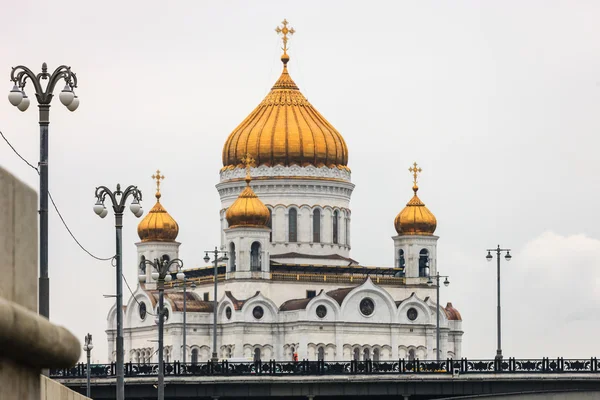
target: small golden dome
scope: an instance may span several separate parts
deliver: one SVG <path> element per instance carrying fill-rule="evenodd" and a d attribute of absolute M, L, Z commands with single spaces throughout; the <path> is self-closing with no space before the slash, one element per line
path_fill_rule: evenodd
<path fill-rule="evenodd" d="M 414 194 L 412 198 L 407 204 L 405 208 L 397 215 L 394 221 L 394 225 L 396 230 L 399 235 L 433 235 L 436 229 L 437 221 L 433 214 L 417 196 L 418 187 L 417 184 L 417 173 L 421 172 L 421 168 L 417 168 L 417 164 L 413 163 L 414 167 L 409 168 L 409 172 L 413 172 L 414 178 L 413 190 Z"/>
<path fill-rule="evenodd" d="M 249 175 L 249 160 L 253 161 L 249 155 L 241 160 L 246 164 L 247 171 L 246 181 L 247 185 L 242 191 L 234 203 L 226 210 L 226 218 L 230 227 L 246 226 L 247 227 L 266 227 L 268 223 L 270 216 L 269 210 L 250 187 L 250 183 L 251 179 Z"/>
<path fill-rule="evenodd" d="M 281 58 L 284 65 L 282 74 L 266 97 L 252 112 L 229 136 L 224 146 L 222 155 L 223 169 L 231 169 L 242 166 L 241 158 L 250 152 L 256 158 L 257 166 L 264 165 L 270 166 L 281 165 L 287 166 L 294 165 L 306 166 L 311 165 L 318 167 L 324 166 L 348 169 L 348 149 L 342 136 L 306 99 L 288 73 L 287 66 L 289 56 L 286 51 L 287 36 L 284 36 L 284 53 Z M 284 27 L 276 31 L 285 35 L 296 32 L 286 27 L 288 21 L 284 21 Z"/>
<path fill-rule="evenodd" d="M 138 235 L 142 242 L 149 242 L 153 241 L 166 242 L 173 242 L 177 238 L 179 229 L 178 224 L 165 209 L 160 202 L 161 195 L 160 190 L 160 180 L 165 178 L 160 175 L 160 171 L 157 171 L 157 175 L 153 175 L 152 178 L 157 180 L 157 189 L 156 196 L 157 202 L 144 218 L 138 225 Z"/>

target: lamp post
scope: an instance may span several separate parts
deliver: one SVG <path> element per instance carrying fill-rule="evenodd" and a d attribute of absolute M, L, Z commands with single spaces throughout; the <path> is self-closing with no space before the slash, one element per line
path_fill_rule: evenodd
<path fill-rule="evenodd" d="M 36 74 L 25 66 L 20 65 L 12 68 L 11 79 L 14 85 L 8 96 L 9 102 L 21 111 L 26 111 L 30 104 L 30 99 L 25 93 L 24 89 L 29 79 L 34 88 L 39 110 L 40 140 L 40 150 L 39 173 L 40 177 L 39 208 L 40 221 L 39 244 L 40 269 L 39 284 L 39 314 L 49 319 L 49 288 L 48 265 L 48 164 L 49 142 L 48 138 L 49 112 L 55 86 L 62 79 L 66 85 L 59 95 L 60 102 L 71 111 L 75 111 L 80 103 L 73 90 L 77 85 L 77 78 L 70 68 L 64 65 L 59 66 L 52 74 L 48 73 L 47 64 L 42 63 L 42 73 Z M 42 80 L 48 80 L 45 90 L 42 85 Z"/>
<path fill-rule="evenodd" d="M 213 311 L 213 348 L 211 362 L 218 362 L 217 343 L 217 305 L 218 307 L 217 298 L 217 281 L 218 259 L 219 254 L 223 254 L 222 260 L 227 262 L 228 258 L 228 252 L 224 251 L 219 251 L 215 245 L 215 249 L 211 251 L 206 251 L 205 254 L 204 260 L 207 264 L 210 260 L 209 253 L 212 253 L 214 256 L 214 288 Z"/>
<path fill-rule="evenodd" d="M 187 301 L 186 300 L 187 296 L 186 291 L 187 283 L 187 279 L 185 274 L 181 268 L 177 275 L 178 280 L 182 281 L 183 287 L 183 349 L 182 356 L 183 364 L 187 363 L 186 362 L 186 335 L 187 331 L 186 322 L 186 311 L 187 313 L 186 305 Z"/>
<path fill-rule="evenodd" d="M 85 338 L 85 345 L 84 343 L 83 349 L 87 354 L 87 364 L 86 373 L 87 377 L 86 396 L 91 399 L 90 371 L 90 363 L 91 351 L 93 348 L 92 339 L 92 335 L 88 333 Z"/>
<path fill-rule="evenodd" d="M 440 330 L 439 311 L 440 305 L 439 301 L 440 293 L 440 278 L 445 278 L 443 283 L 447 287 L 450 283 L 448 279 L 449 276 L 445 276 L 439 275 L 439 272 L 437 272 L 436 275 L 430 276 L 429 275 L 427 283 L 429 286 L 433 285 L 432 277 L 436 282 L 436 302 L 437 306 L 436 311 L 436 361 L 440 362 Z"/>
<path fill-rule="evenodd" d="M 140 204 L 142 197 L 141 191 L 135 186 L 131 185 L 126 188 L 125 191 L 121 191 L 121 187 L 118 183 L 115 191 L 113 192 L 105 186 L 100 186 L 96 188 L 95 195 L 97 201 L 93 208 L 95 213 L 103 219 L 108 213 L 107 209 L 104 204 L 106 197 L 111 201 L 115 216 L 116 240 L 116 305 L 117 333 L 116 348 L 117 346 L 116 362 L 117 388 L 116 392 L 117 396 L 117 400 L 124 400 L 124 362 L 123 329 L 122 300 L 123 295 L 122 278 L 122 230 L 123 214 L 128 196 L 132 196 L 134 199 L 130 206 L 131 212 L 138 218 L 143 215 L 143 210 Z"/>
<path fill-rule="evenodd" d="M 145 265 L 149 265 L 153 267 L 155 271 L 151 275 L 153 279 L 157 281 L 157 285 L 159 292 L 158 324 L 159 326 L 159 336 L 158 340 L 159 346 L 158 351 L 159 355 L 158 376 L 158 400 L 164 400 L 164 353 L 163 348 L 164 306 L 164 281 L 168 282 L 172 280 L 172 277 L 169 272 L 171 268 L 171 266 L 176 265 L 179 269 L 183 268 L 183 262 L 179 259 L 170 260 L 166 254 L 161 259 L 157 259 L 153 262 L 142 258 L 141 265 L 142 269 L 145 270 Z"/>
<path fill-rule="evenodd" d="M 487 249 L 488 253 L 486 257 L 487 261 L 491 261 L 493 257 L 491 253 L 492 251 L 496 253 L 497 259 L 497 352 L 495 358 L 496 361 L 502 361 L 501 336 L 501 307 L 500 284 L 500 261 L 502 252 L 506 252 L 505 257 L 506 261 L 510 261 L 512 257 L 510 254 L 510 249 L 503 249 L 498 245 L 496 249 Z"/>

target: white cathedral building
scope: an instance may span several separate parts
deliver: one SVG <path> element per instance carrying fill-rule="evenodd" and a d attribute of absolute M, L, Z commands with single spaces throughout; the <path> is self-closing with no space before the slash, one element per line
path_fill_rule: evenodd
<path fill-rule="evenodd" d="M 440 314 L 440 359 L 461 357 L 462 323 L 460 313 L 450 304 L 436 308 L 436 287 L 428 285 L 429 276 L 437 274 L 436 219 L 417 196 L 417 165 L 410 169 L 414 175 L 413 196 L 393 221 L 396 233 L 390 242 L 394 267 L 369 267 L 351 258 L 351 217 L 350 200 L 354 188 L 348 163 L 348 149 L 342 136 L 305 98 L 288 73 L 287 26 L 286 21 L 279 31 L 284 34 L 283 72 L 266 97 L 226 139 L 222 155 L 223 163 L 217 188 L 221 201 L 220 250 L 227 253 L 227 260 L 218 259 L 216 311 L 214 307 L 214 267 L 186 269 L 186 361 L 195 363 L 210 360 L 213 352 L 213 317 L 217 312 L 216 353 L 220 359 L 292 360 L 294 352 L 300 359 L 333 361 L 358 360 L 436 359 L 436 316 Z M 141 277 L 139 285 L 123 310 L 125 361 L 140 363 L 157 362 L 157 326 L 158 290 L 149 268 L 138 268 Z M 156 203 L 139 225 L 138 265 L 143 257 L 151 261 L 166 254 L 172 259 L 179 258 L 178 225 L 161 204 L 161 192 L 157 190 Z M 175 279 L 177 270 L 165 288 L 164 361 L 184 360 L 183 335 L 184 328 L 183 287 Z M 116 310 L 114 305 L 108 315 L 109 360 L 116 360 Z"/>

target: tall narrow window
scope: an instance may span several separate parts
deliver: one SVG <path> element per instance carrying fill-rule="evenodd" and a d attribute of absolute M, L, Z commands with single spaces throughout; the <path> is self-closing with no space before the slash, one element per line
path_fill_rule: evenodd
<path fill-rule="evenodd" d="M 370 360 L 371 356 L 370 358 L 370 350 L 367 348 L 365 348 L 363 352 L 363 360 L 365 361 Z"/>
<path fill-rule="evenodd" d="M 359 361 L 360 355 L 360 350 L 359 348 L 355 348 L 353 354 L 354 352 L 353 357 L 354 361 Z"/>
<path fill-rule="evenodd" d="M 380 361 L 380 352 L 378 348 L 375 348 L 373 351 L 373 361 L 377 362 Z"/>
<path fill-rule="evenodd" d="M 400 276 L 404 276 L 406 273 L 405 266 L 406 268 L 405 261 L 405 257 L 404 250 L 402 249 L 399 250 L 398 259 L 398 268 L 402 269 L 401 270 L 400 272 Z"/>
<path fill-rule="evenodd" d="M 272 211 L 269 207 L 269 219 L 267 225 L 271 230 L 269 240 L 269 242 L 272 242 L 273 234 L 272 212 Z"/>
<path fill-rule="evenodd" d="M 297 211 L 294 207 L 289 210 L 289 216 L 288 214 L 289 222 L 289 242 L 297 242 Z"/>
<path fill-rule="evenodd" d="M 422 249 L 419 254 L 419 277 L 427 277 L 428 275 L 429 261 L 429 253 L 427 249 Z"/>
<path fill-rule="evenodd" d="M 325 356 L 324 353 L 324 346 L 323 348 L 322 346 L 318 348 L 318 361 L 324 361 Z"/>
<path fill-rule="evenodd" d="M 349 227 L 350 223 L 350 219 L 348 215 L 347 215 L 345 219 L 345 244 L 348 246 L 350 246 L 350 231 Z"/>
<path fill-rule="evenodd" d="M 198 364 L 198 349 L 193 349 L 191 355 L 191 359 L 192 365 L 194 365 Z"/>
<path fill-rule="evenodd" d="M 333 244 L 337 244 L 339 240 L 339 213 L 336 209 L 333 214 Z"/>
<path fill-rule="evenodd" d="M 229 247 L 230 272 L 235 272 L 236 270 L 236 257 L 235 244 L 232 242 Z"/>
<path fill-rule="evenodd" d="M 321 213 L 319 209 L 315 209 L 313 212 L 313 242 L 316 243 L 320 243 L 321 239 L 320 240 L 321 222 Z"/>
<path fill-rule="evenodd" d="M 414 361 L 415 359 L 415 351 L 414 349 L 410 349 L 408 355 L 409 362 L 410 361 Z"/>
<path fill-rule="evenodd" d="M 250 270 L 253 271 L 260 271 L 261 269 L 261 246 L 259 242 L 254 242 L 251 246 L 251 259 Z"/>
<path fill-rule="evenodd" d="M 254 360 L 255 362 L 259 362 L 261 359 L 261 352 L 260 348 L 255 348 L 254 353 Z"/>

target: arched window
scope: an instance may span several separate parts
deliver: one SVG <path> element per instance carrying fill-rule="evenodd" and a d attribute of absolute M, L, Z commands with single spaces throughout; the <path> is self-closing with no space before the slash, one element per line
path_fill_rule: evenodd
<path fill-rule="evenodd" d="M 167 364 L 170 360 L 170 352 L 168 348 L 165 348 L 164 351 L 164 360 Z"/>
<path fill-rule="evenodd" d="M 254 242 L 251 246 L 251 259 L 250 270 L 253 271 L 260 271 L 261 269 L 261 246 L 259 242 Z"/>
<path fill-rule="evenodd" d="M 261 352 L 260 348 L 255 348 L 254 351 L 254 360 L 255 362 L 259 362 L 261 359 Z"/>
<path fill-rule="evenodd" d="M 354 352 L 353 357 L 354 361 L 359 361 L 360 355 L 360 350 L 359 348 L 355 348 L 353 354 Z"/>
<path fill-rule="evenodd" d="M 192 365 L 197 365 L 198 363 L 198 349 L 192 349 L 191 356 L 191 361 Z"/>
<path fill-rule="evenodd" d="M 321 212 L 318 208 L 313 211 L 313 242 L 316 243 L 320 243 L 321 239 Z"/>
<path fill-rule="evenodd" d="M 380 352 L 378 348 L 375 348 L 373 351 L 373 361 L 377 362 L 380 361 Z"/>
<path fill-rule="evenodd" d="M 229 246 L 229 258 L 230 268 L 230 272 L 235 272 L 236 270 L 236 256 L 235 245 L 232 241 Z"/>
<path fill-rule="evenodd" d="M 347 213 L 345 220 L 345 244 L 348 246 L 350 246 L 350 232 L 349 227 L 350 223 L 349 222 L 350 219 Z"/>
<path fill-rule="evenodd" d="M 288 220 L 289 218 L 289 242 L 297 242 L 297 211 L 294 207 L 289 210 Z"/>
<path fill-rule="evenodd" d="M 339 214 L 338 210 L 335 210 L 333 214 L 333 244 L 337 244 L 339 240 Z"/>
<path fill-rule="evenodd" d="M 402 271 L 401 272 L 401 276 L 404 276 L 406 273 L 406 269 L 405 271 L 406 266 L 405 259 L 405 254 L 403 249 L 401 249 L 399 250 L 398 261 L 398 269 L 399 267 Z"/>
<path fill-rule="evenodd" d="M 415 359 L 415 351 L 414 349 L 410 349 L 408 355 L 409 362 L 410 361 L 414 361 Z"/>
<path fill-rule="evenodd" d="M 139 365 L 140 361 L 140 351 L 137 351 L 136 354 L 136 363 L 138 363 Z"/>
<path fill-rule="evenodd" d="M 325 356 L 324 351 L 324 346 L 323 348 L 322 346 L 318 348 L 318 361 L 324 361 Z"/>
<path fill-rule="evenodd" d="M 367 348 L 366 347 L 363 351 L 363 360 L 365 361 L 370 360 L 371 356 L 370 358 L 370 350 Z"/>
<path fill-rule="evenodd" d="M 268 208 L 269 212 L 269 221 L 268 219 L 267 227 L 271 229 L 269 240 L 269 242 L 272 242 L 273 234 L 272 213 L 272 209 L 270 208 Z"/>
<path fill-rule="evenodd" d="M 427 277 L 428 275 L 429 261 L 429 253 L 427 249 L 422 249 L 419 254 L 419 277 Z"/>

